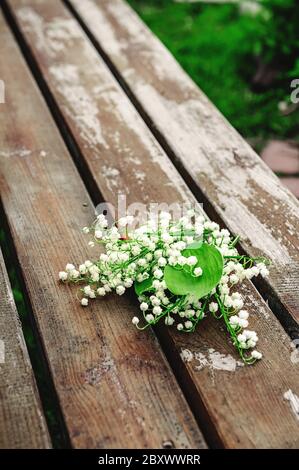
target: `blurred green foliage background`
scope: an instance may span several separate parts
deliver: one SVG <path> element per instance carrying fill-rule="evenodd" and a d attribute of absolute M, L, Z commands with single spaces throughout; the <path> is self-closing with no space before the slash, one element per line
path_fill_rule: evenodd
<path fill-rule="evenodd" d="M 298 116 L 297 107 L 290 103 L 291 80 L 299 76 L 299 4 L 294 0 L 262 0 L 258 2 L 248 1 L 212 3 L 200 1 L 189 2 L 169 0 L 128 0 L 131 5 L 173 54 L 187 72 L 240 133 L 246 138 L 259 150 L 264 140 L 271 138 L 297 138 L 298 124 Z"/>

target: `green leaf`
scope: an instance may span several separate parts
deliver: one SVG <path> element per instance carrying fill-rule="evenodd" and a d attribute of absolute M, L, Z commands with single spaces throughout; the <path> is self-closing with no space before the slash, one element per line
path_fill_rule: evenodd
<path fill-rule="evenodd" d="M 196 256 L 198 263 L 192 268 L 201 267 L 203 271 L 202 277 L 194 277 L 189 272 L 184 269 L 179 269 L 176 267 L 166 266 L 164 272 L 164 279 L 169 290 L 176 295 L 190 295 L 197 299 L 199 299 L 205 296 L 213 290 L 219 282 L 221 278 L 223 270 L 223 259 L 222 255 L 217 248 L 204 242 L 199 248 L 188 247 L 181 252 L 185 257 L 192 256 Z"/>
<path fill-rule="evenodd" d="M 199 248 L 203 245 L 203 241 L 201 239 L 200 241 L 196 241 L 187 246 L 186 249 L 182 251 L 183 256 L 187 256 L 186 257 L 194 255 L 194 252 L 192 250 L 198 249 Z M 190 254 L 189 253 L 190 250 Z M 191 252 L 192 251 L 192 254 Z"/>
<path fill-rule="evenodd" d="M 145 292 L 151 290 L 153 281 L 153 279 L 154 278 L 150 277 L 149 278 L 141 282 L 134 281 L 136 282 L 134 284 L 135 292 L 137 295 L 138 296 L 142 295 Z"/>

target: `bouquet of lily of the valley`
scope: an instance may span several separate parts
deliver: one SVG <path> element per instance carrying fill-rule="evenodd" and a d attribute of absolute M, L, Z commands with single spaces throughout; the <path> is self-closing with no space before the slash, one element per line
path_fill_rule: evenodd
<path fill-rule="evenodd" d="M 233 238 L 227 229 L 221 229 L 217 223 L 209 221 L 192 211 L 188 211 L 188 215 L 174 221 L 168 212 L 161 212 L 138 228 L 132 228 L 135 221 L 133 216 L 122 217 L 110 227 L 105 215 L 99 215 L 91 227 L 84 227 L 83 232 L 92 234 L 93 238 L 91 245 L 98 243 L 104 245 L 105 251 L 94 261 L 87 260 L 76 269 L 73 264 L 67 264 L 65 271 L 59 272 L 59 279 L 64 282 L 81 283 L 80 298 L 82 306 L 87 306 L 90 299 L 104 296 L 113 291 L 122 296 L 128 288 L 134 288 L 140 304 L 140 310 L 143 317 L 142 323 L 137 315 L 133 317 L 132 322 L 138 329 L 143 329 L 162 321 L 168 326 L 187 333 L 193 332 L 200 322 L 208 315 L 212 315 L 217 319 L 223 321 L 234 345 L 245 363 L 252 364 L 263 356 L 255 348 L 258 338 L 256 332 L 248 329 L 248 312 L 244 308 L 242 296 L 236 290 L 236 286 L 244 280 L 260 275 L 268 276 L 267 261 L 263 258 L 252 258 L 239 254 L 236 248 L 238 238 Z"/>

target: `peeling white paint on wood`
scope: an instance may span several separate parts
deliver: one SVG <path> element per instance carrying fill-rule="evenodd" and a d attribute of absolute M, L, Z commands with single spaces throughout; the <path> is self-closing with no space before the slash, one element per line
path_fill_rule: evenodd
<path fill-rule="evenodd" d="M 116 121 L 115 128 L 121 130 L 125 122 L 125 127 L 131 131 L 132 137 L 132 147 L 134 140 L 140 141 L 141 149 L 148 149 L 148 156 L 154 165 L 158 165 L 168 178 L 170 187 L 179 194 L 182 200 L 186 203 L 190 201 L 185 184 L 157 143 L 132 104 L 122 91 L 116 81 L 114 82 L 106 65 L 99 58 L 95 50 L 82 34 L 80 27 L 71 20 L 57 17 L 47 22 L 30 7 L 24 7 L 18 10 L 19 19 L 23 22 L 23 27 L 38 38 L 38 47 L 52 58 L 52 64 L 49 68 L 49 72 L 55 82 L 55 86 L 65 101 L 63 107 L 68 116 L 74 120 L 86 145 L 95 151 L 95 158 L 100 158 L 100 147 L 107 149 L 113 144 L 113 150 L 118 150 L 119 154 L 126 152 L 131 158 L 131 163 L 139 164 L 138 158 L 130 146 L 130 142 L 126 143 L 119 133 L 115 133 L 112 140 L 110 135 L 105 135 L 101 123 L 101 107 L 114 114 Z M 61 64 L 61 54 L 57 54 L 52 42 L 56 40 L 61 40 L 65 47 L 64 56 L 68 46 L 74 46 L 66 41 L 76 40 L 76 47 L 80 47 L 84 52 L 86 63 L 90 63 L 89 67 L 74 62 Z M 146 182 L 146 174 L 138 169 L 134 172 L 132 168 L 132 175 L 135 175 L 136 183 L 142 187 Z M 92 87 L 86 88 L 86 74 L 88 74 L 89 80 L 96 84 Z M 116 188 L 117 184 L 109 180 L 110 187 Z M 92 7 L 93 3 L 89 1 L 87 5 L 87 11 Z"/>
<path fill-rule="evenodd" d="M 193 360 L 194 356 L 194 354 L 188 349 L 182 349 L 180 354 L 181 358 L 184 362 L 191 362 Z"/>
<path fill-rule="evenodd" d="M 146 173 L 140 170 L 136 170 L 138 171 L 135 171 L 135 175 L 137 179 L 141 184 L 145 181 L 146 177 Z"/>
<path fill-rule="evenodd" d="M 292 411 L 297 420 L 299 421 L 299 398 L 295 393 L 294 394 L 290 388 L 288 391 L 284 393 L 284 399 L 288 401 L 290 405 Z"/>
<path fill-rule="evenodd" d="M 119 180 L 120 173 L 118 169 L 113 167 L 109 167 L 103 164 L 102 169 L 102 174 L 105 179 L 108 189 L 112 192 L 119 189 L 121 187 L 121 183 Z"/>
<path fill-rule="evenodd" d="M 124 2 L 107 2 L 106 7 L 110 17 L 118 24 L 122 25 L 129 37 L 123 40 L 116 36 L 115 31 L 110 25 L 110 21 L 104 10 L 99 10 L 98 6 L 94 0 L 88 0 L 90 13 L 87 12 L 89 26 L 96 28 L 96 16 L 98 11 L 106 27 L 110 29 L 109 52 L 119 60 L 120 53 L 126 49 L 133 51 L 138 47 L 138 53 L 142 56 L 145 67 L 148 60 L 150 61 L 150 65 L 154 67 L 155 72 L 155 76 L 161 80 L 172 80 L 179 81 L 180 77 L 177 73 L 178 65 L 173 59 L 173 57 L 166 47 L 156 38 L 145 24 L 141 22 L 139 16 Z M 182 90 L 184 93 L 188 92 L 188 86 L 186 89 L 186 83 L 182 81 Z M 79 9 L 83 7 L 79 5 L 80 0 L 73 0 L 73 4 Z M 151 48 L 143 47 L 147 40 L 150 40 Z M 163 59 L 164 63 L 162 67 L 160 61 L 161 53 L 161 49 L 163 49 Z M 117 47 L 117 43 L 122 45 L 121 52 Z M 126 68 L 128 67 L 130 61 L 127 61 Z M 122 53 L 124 60 L 127 56 Z M 124 73 L 128 73 L 128 68 Z"/>
<path fill-rule="evenodd" d="M 86 16 L 89 20 L 89 21 L 93 21 L 97 28 L 101 27 L 102 32 L 106 39 L 109 44 L 110 49 L 115 55 L 120 56 L 122 55 L 122 48 L 123 50 L 122 43 L 116 37 L 113 30 L 107 22 L 101 11 L 97 8 L 92 0 L 84 0 L 84 6 L 81 1 L 81 7 L 83 5 Z M 125 56 L 123 56 L 124 60 L 125 62 Z M 122 65 L 125 65 L 124 61 Z"/>
<path fill-rule="evenodd" d="M 28 6 L 24 6 L 17 10 L 17 17 L 22 23 L 25 31 L 35 35 L 37 48 L 48 52 L 51 56 L 55 56 L 66 47 L 70 44 L 70 42 L 76 39 L 80 36 L 80 31 L 78 28 L 77 22 L 73 19 L 54 18 L 51 22 L 45 22 L 43 18 L 32 8 Z"/>
<path fill-rule="evenodd" d="M 218 370 L 232 372 L 236 371 L 237 367 L 241 367 L 244 365 L 241 361 L 237 361 L 232 355 L 228 354 L 221 353 L 212 348 L 208 349 L 207 353 L 196 351 L 193 352 L 189 349 L 185 348 L 181 350 L 180 355 L 183 361 L 187 363 L 193 363 L 195 360 L 194 369 L 197 371 L 207 368 L 213 370 Z"/>
<path fill-rule="evenodd" d="M 244 364 L 241 362 L 236 360 L 232 355 L 228 354 L 224 354 L 214 350 L 214 349 L 210 348 L 207 354 L 200 352 L 195 353 L 194 356 L 198 363 L 195 367 L 196 370 L 200 370 L 206 367 L 213 370 L 220 370 L 225 371 L 232 372 L 236 371 L 237 367 L 242 367 Z"/>
<path fill-rule="evenodd" d="M 114 113 L 116 119 L 118 120 L 120 129 L 125 124 L 126 128 L 129 128 L 134 139 L 141 142 L 141 148 L 148 149 L 148 158 L 164 172 L 173 188 L 178 191 L 181 197 L 184 202 L 190 202 L 190 195 L 187 195 L 188 190 L 186 185 L 167 157 L 164 153 L 160 146 L 155 140 L 150 132 L 146 127 L 142 119 L 126 96 L 122 92 L 117 84 L 115 82 L 115 89 L 110 88 L 103 96 L 103 100 L 106 101 L 110 112 Z M 137 176 L 137 183 L 140 183 L 140 172 L 136 171 L 134 176 Z M 119 142 L 121 152 L 126 145 L 124 141 Z M 132 154 L 133 158 L 130 163 L 134 163 L 136 157 Z M 111 76 L 107 77 L 107 82 L 111 82 Z M 105 71 L 102 71 L 102 75 L 105 75 Z M 135 164 L 139 165 L 139 161 Z"/>
<path fill-rule="evenodd" d="M 23 147 L 22 148 L 14 150 L 0 150 L 0 157 L 8 158 L 13 157 L 18 157 L 22 158 L 30 156 L 32 153 L 32 151 Z"/>
<path fill-rule="evenodd" d="M 67 113 L 73 118 L 74 118 L 80 130 L 81 135 L 87 145 L 93 148 L 99 145 L 100 146 L 108 147 L 108 145 L 104 138 L 100 121 L 98 117 L 98 108 L 93 98 L 88 92 L 86 88 L 81 84 L 79 72 L 77 66 L 68 64 L 49 67 L 49 71 L 55 80 L 57 88 L 66 101 L 68 105 L 65 109 Z"/>

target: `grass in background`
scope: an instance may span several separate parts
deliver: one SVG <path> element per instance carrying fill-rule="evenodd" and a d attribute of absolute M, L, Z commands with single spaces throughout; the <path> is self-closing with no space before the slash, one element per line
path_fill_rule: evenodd
<path fill-rule="evenodd" d="M 251 81 L 258 67 L 255 58 L 263 49 L 263 42 L 268 41 L 271 46 L 281 39 L 273 29 L 273 38 L 267 32 L 267 28 L 271 28 L 270 20 L 249 13 L 241 14 L 238 4 L 177 3 L 171 0 L 129 0 L 130 4 L 173 54 L 181 65 L 233 125 L 245 138 L 253 139 L 253 143 L 261 142 L 274 136 L 278 138 L 295 138 L 298 126 L 298 117 L 296 113 L 284 116 L 279 109 L 279 103 L 289 98 L 291 77 L 286 72 L 269 90 L 257 93 L 252 90 Z"/>

